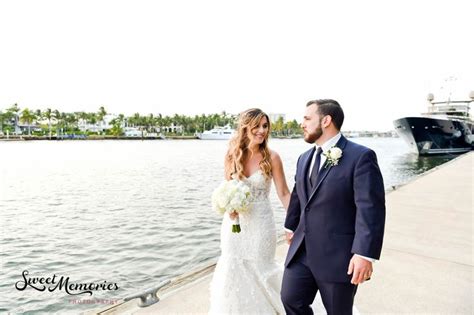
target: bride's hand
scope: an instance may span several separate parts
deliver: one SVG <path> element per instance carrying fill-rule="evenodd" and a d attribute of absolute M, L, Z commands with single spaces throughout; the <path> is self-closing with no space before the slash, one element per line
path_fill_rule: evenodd
<path fill-rule="evenodd" d="M 294 233 L 286 231 L 285 232 L 286 240 L 288 244 L 292 244 L 291 243 Z"/>
<path fill-rule="evenodd" d="M 235 220 L 239 215 L 238 212 L 234 212 L 236 211 L 232 212 L 229 214 L 229 216 L 231 220 Z"/>

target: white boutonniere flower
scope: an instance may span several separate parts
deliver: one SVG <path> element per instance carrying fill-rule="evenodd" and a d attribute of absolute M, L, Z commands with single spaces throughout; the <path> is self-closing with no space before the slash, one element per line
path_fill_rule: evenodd
<path fill-rule="evenodd" d="M 323 153 L 326 157 L 326 162 L 324 166 L 325 168 L 329 166 L 334 166 L 338 165 L 339 161 L 339 160 L 342 156 L 342 150 L 339 148 L 335 146 L 331 148 L 327 151 L 328 152 Z"/>

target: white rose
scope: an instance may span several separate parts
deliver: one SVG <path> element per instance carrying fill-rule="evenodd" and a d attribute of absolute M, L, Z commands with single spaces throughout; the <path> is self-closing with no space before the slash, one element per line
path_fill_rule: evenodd
<path fill-rule="evenodd" d="M 229 202 L 227 198 L 225 198 L 225 196 L 220 195 L 218 199 L 217 198 L 217 203 L 220 208 L 225 208 L 227 206 L 228 202 Z"/>
<path fill-rule="evenodd" d="M 240 201 L 238 197 L 234 197 L 230 202 L 229 204 L 230 206 L 231 207 L 235 209 L 239 208 L 241 204 L 241 199 Z"/>
<path fill-rule="evenodd" d="M 329 154 L 330 152 L 330 155 L 331 159 L 335 160 L 339 159 L 342 155 L 342 150 L 340 148 L 336 147 L 335 148 L 331 148 Z"/>

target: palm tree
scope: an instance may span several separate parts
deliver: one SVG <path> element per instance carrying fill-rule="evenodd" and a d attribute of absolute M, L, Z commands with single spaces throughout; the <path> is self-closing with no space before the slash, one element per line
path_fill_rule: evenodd
<path fill-rule="evenodd" d="M 141 121 L 141 117 L 139 113 L 135 113 L 132 117 L 130 117 L 129 121 L 132 126 L 137 127 L 139 126 Z"/>
<path fill-rule="evenodd" d="M 104 118 L 107 114 L 107 113 L 104 107 L 102 105 L 99 109 L 98 113 L 97 114 L 97 118 L 100 123 L 101 127 L 101 130 L 104 124 L 105 124 L 103 118 L 104 120 Z"/>
<path fill-rule="evenodd" d="M 39 109 L 37 109 L 34 114 L 35 114 L 35 115 L 37 119 L 41 119 L 42 117 L 42 111 Z"/>
<path fill-rule="evenodd" d="M 20 111 L 20 108 L 19 108 L 17 103 L 14 103 L 11 107 L 7 109 L 7 111 L 17 113 Z"/>
<path fill-rule="evenodd" d="M 6 112 L 2 114 L 2 121 L 1 119 L 2 126 L 5 122 L 6 124 L 6 125 L 4 129 L 8 132 L 10 132 L 14 130 L 11 126 L 14 125 L 14 121 L 16 121 L 16 118 L 15 113 L 11 112 L 7 110 Z M 3 126 L 0 130 L 3 131 Z"/>
<path fill-rule="evenodd" d="M 181 126 L 181 133 L 184 134 L 184 128 L 186 121 L 185 123 L 185 118 L 184 114 L 183 116 L 176 114 L 175 114 L 172 119 L 173 122 L 175 126 Z M 175 130 L 176 132 L 176 129 Z"/>
<path fill-rule="evenodd" d="M 166 117 L 162 117 L 161 122 L 162 122 L 162 126 L 166 127 L 167 129 L 170 126 L 171 122 L 171 118 L 168 116 L 164 116 Z M 165 130 L 168 131 L 168 129 Z"/>
<path fill-rule="evenodd" d="M 149 133 L 151 131 L 151 127 L 154 126 L 154 120 L 155 122 L 154 116 L 151 112 L 148 117 L 147 116 L 145 120 L 146 124 L 146 128 Z"/>
<path fill-rule="evenodd" d="M 77 124 L 78 120 L 77 116 L 73 113 L 67 113 L 65 119 L 68 125 L 69 126 L 73 128 L 69 131 L 72 131 L 74 134 L 77 128 Z"/>
<path fill-rule="evenodd" d="M 163 124 L 163 117 L 161 113 L 160 112 L 156 118 L 155 125 L 155 126 L 159 127 L 161 133 L 162 130 Z"/>
<path fill-rule="evenodd" d="M 84 130 L 80 130 L 87 133 L 87 126 L 89 114 L 83 111 L 80 112 L 77 112 L 75 113 L 79 123 L 80 120 L 82 122 L 80 123 L 84 126 Z"/>
<path fill-rule="evenodd" d="M 27 108 L 24 108 L 22 112 L 21 117 L 20 119 L 24 122 L 26 122 L 28 126 L 28 135 L 31 136 L 31 125 L 32 121 L 36 118 L 35 114 Z"/>
<path fill-rule="evenodd" d="M 205 127 L 207 119 L 206 116 L 207 115 L 201 114 L 201 116 L 197 116 L 197 114 L 195 117 L 197 128 L 198 131 L 203 132 L 205 131 Z"/>
<path fill-rule="evenodd" d="M 276 135 L 280 135 L 282 132 L 284 128 L 284 124 L 283 117 L 280 116 L 277 121 L 273 124 L 272 129 L 275 131 Z"/>
<path fill-rule="evenodd" d="M 97 124 L 97 114 L 93 112 L 94 113 L 87 113 L 86 116 L 86 121 L 88 124 L 95 125 Z"/>
<path fill-rule="evenodd" d="M 67 134 L 68 128 L 67 113 L 63 112 L 61 112 L 60 115 L 60 121 L 62 122 L 61 124 L 63 129 L 63 133 L 66 132 Z"/>
<path fill-rule="evenodd" d="M 53 111 L 53 115 L 57 122 L 56 123 L 56 135 L 59 136 L 59 129 L 61 125 L 61 115 L 59 111 L 59 109 L 58 111 L 57 109 Z"/>
<path fill-rule="evenodd" d="M 51 120 L 54 116 L 54 114 L 50 108 L 47 108 L 43 113 L 43 117 L 47 119 L 48 120 L 48 124 L 49 138 L 51 140 L 52 133 L 51 130 Z"/>
<path fill-rule="evenodd" d="M 3 136 L 3 124 L 5 120 L 6 116 L 6 115 L 7 114 L 2 111 L 0 111 L 0 132 Z"/>
<path fill-rule="evenodd" d="M 287 129 L 289 129 L 290 130 L 292 134 L 300 134 L 302 131 L 299 123 L 294 119 L 293 121 L 289 121 L 287 124 Z"/>
<path fill-rule="evenodd" d="M 110 121 L 113 126 L 111 130 L 111 133 L 117 137 L 123 134 L 122 124 L 123 122 L 124 116 L 125 115 L 121 114 L 117 117 Z"/>
<path fill-rule="evenodd" d="M 17 103 L 16 103 L 11 106 L 11 107 L 7 109 L 7 116 L 13 124 L 13 129 L 16 133 L 18 122 L 19 117 L 18 113 L 20 110 Z"/>

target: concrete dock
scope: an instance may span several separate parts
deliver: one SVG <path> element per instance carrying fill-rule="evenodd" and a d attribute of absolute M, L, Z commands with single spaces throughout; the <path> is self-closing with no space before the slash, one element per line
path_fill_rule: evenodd
<path fill-rule="evenodd" d="M 472 202 L 474 165 L 474 152 L 469 152 L 420 176 L 386 195 L 387 215 L 385 239 L 381 260 L 375 263 L 373 278 L 359 287 L 355 302 L 358 309 L 362 314 L 473 314 L 474 293 L 473 288 L 473 206 Z M 172 285 L 159 293 L 161 301 L 154 305 L 146 308 L 136 307 L 136 300 L 124 303 L 89 314 L 206 314 L 209 306 L 209 295 L 208 286 L 212 275 L 213 265 L 207 267 L 180 278 Z M 283 261 L 288 247 L 284 242 L 280 242 L 277 251 L 277 260 Z"/>

